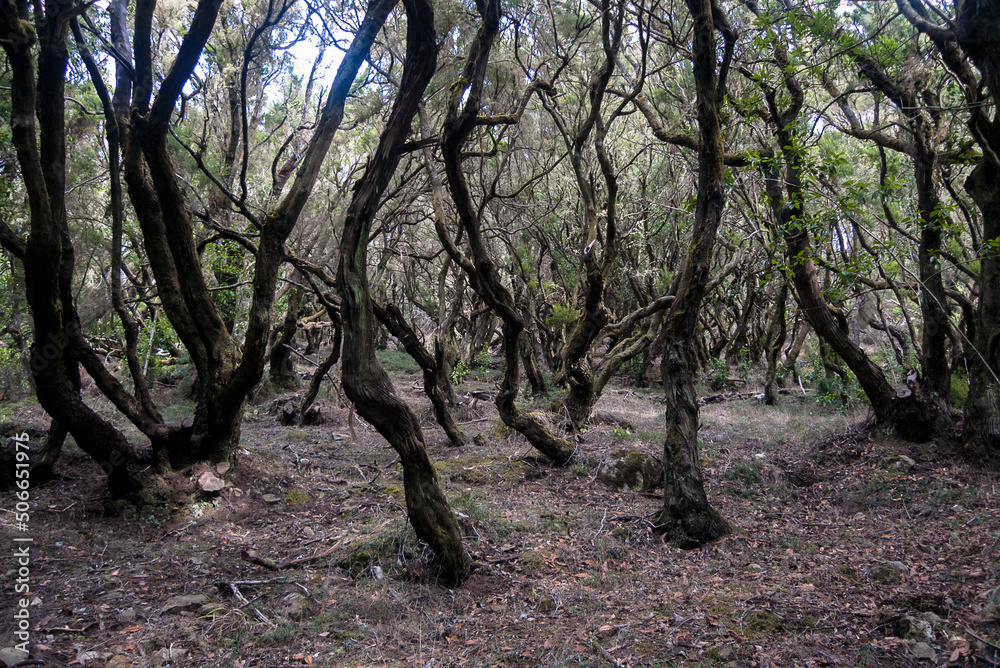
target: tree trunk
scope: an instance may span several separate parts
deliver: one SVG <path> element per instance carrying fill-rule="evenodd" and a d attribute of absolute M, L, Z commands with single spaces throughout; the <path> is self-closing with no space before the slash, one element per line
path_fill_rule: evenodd
<path fill-rule="evenodd" d="M 488 0 L 477 5 L 483 20 L 470 51 L 461 80 L 452 87 L 448 114 L 441 133 L 441 143 L 450 193 L 472 253 L 470 261 L 455 246 L 440 217 L 435 217 L 437 232 L 449 255 L 466 273 L 473 287 L 490 309 L 502 319 L 503 351 L 506 364 L 504 375 L 496 400 L 498 411 L 505 424 L 519 432 L 537 449 L 559 465 L 567 463 L 575 451 L 573 444 L 554 435 L 537 420 L 519 409 L 515 402 L 519 389 L 519 337 L 524 328 L 523 316 L 499 276 L 482 239 L 479 218 L 471 197 L 462 164 L 462 150 L 477 119 L 492 44 L 499 30 L 500 8 L 498 0 Z"/>
<path fill-rule="evenodd" d="M 786 304 L 788 292 L 788 285 L 782 274 L 777 278 L 779 282 L 771 318 L 769 323 L 766 337 L 767 353 L 767 365 L 764 392 L 766 405 L 773 406 L 777 404 L 777 394 L 775 390 L 779 357 L 786 338 Z"/>
<path fill-rule="evenodd" d="M 369 232 L 382 194 L 393 176 L 424 90 L 435 72 L 436 54 L 432 6 L 425 0 L 404 0 L 407 18 L 407 44 L 401 86 L 376 150 L 355 190 L 345 218 L 337 277 L 344 331 L 344 346 L 342 366 L 343 384 L 348 397 L 354 402 L 359 415 L 376 427 L 399 455 L 403 468 L 404 488 L 408 517 L 419 538 L 427 542 L 433 551 L 436 577 L 447 586 L 459 586 L 469 575 L 471 562 L 462 544 L 461 533 L 440 486 L 436 472 L 427 455 L 423 435 L 416 417 L 406 404 L 395 395 L 391 381 L 375 356 L 375 323 L 367 276 L 367 253 Z"/>
<path fill-rule="evenodd" d="M 454 395 L 446 365 L 443 364 L 444 352 L 443 345 L 436 345 L 436 354 L 432 355 L 422 343 L 413 329 L 395 304 L 389 303 L 382 307 L 373 302 L 373 309 L 377 318 L 400 343 L 421 368 L 423 375 L 425 393 L 431 401 L 436 420 L 445 432 L 453 446 L 460 447 L 466 444 L 466 437 L 463 431 L 455 422 L 449 409 L 448 397 Z"/>
<path fill-rule="evenodd" d="M 729 533 L 732 528 L 709 503 L 704 487 L 697 439 L 699 411 L 694 390 L 692 338 L 698 325 L 700 305 L 706 291 L 712 254 L 724 207 L 724 152 L 719 114 L 726 82 L 717 72 L 715 29 L 719 27 L 725 38 L 725 54 L 721 69 L 727 72 L 735 37 L 725 17 L 711 0 L 686 0 L 694 22 L 693 60 L 700 138 L 698 157 L 698 194 L 691 240 L 664 331 L 664 357 L 661 367 L 665 394 L 666 416 L 664 503 L 657 519 L 657 529 L 682 548 L 696 548 Z"/>
<path fill-rule="evenodd" d="M 979 282 L 980 290 L 976 322 L 976 337 L 969 359 L 969 393 L 964 406 L 965 423 L 963 433 L 965 458 L 977 464 L 1000 469 L 1000 254 L 995 247 L 982 254 Z M 975 169 L 966 182 L 966 188 L 983 213 L 983 239 L 994 240 L 1000 238 L 1000 169 L 984 159 Z M 995 146 L 1000 146 L 1000 131 L 998 131 Z M 994 119 L 995 126 L 1000 123 Z"/>
<path fill-rule="evenodd" d="M 294 372 L 294 366 L 291 352 L 288 347 L 292 345 L 297 329 L 299 312 L 303 295 L 300 287 L 296 285 L 291 285 L 287 306 L 280 331 L 271 348 L 269 359 L 269 377 L 272 384 L 279 391 L 294 391 L 298 386 L 298 380 Z M 291 280 L 296 281 L 299 277 L 299 272 L 294 271 Z"/>
<path fill-rule="evenodd" d="M 1000 469 L 1000 252 L 996 245 L 1000 235 L 1000 140 L 1000 54 L 1000 7 L 997 3 L 984 0 L 967 0 L 958 4 L 957 29 L 958 41 L 981 71 L 993 104 L 994 116 L 991 123 L 977 117 L 983 112 L 974 110 L 971 122 L 978 130 L 984 155 L 964 185 L 980 208 L 983 219 L 983 245 L 981 249 L 980 292 L 977 314 L 975 346 L 970 357 L 970 390 L 965 406 L 965 423 L 963 435 L 966 457 L 971 461 Z"/>

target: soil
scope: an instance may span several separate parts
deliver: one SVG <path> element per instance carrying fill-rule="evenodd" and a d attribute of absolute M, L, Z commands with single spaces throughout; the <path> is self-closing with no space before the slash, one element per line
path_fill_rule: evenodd
<path fill-rule="evenodd" d="M 1000 616 L 991 600 L 1000 582 L 1000 474 L 978 471 L 946 451 L 873 435 L 857 426 L 866 415 L 795 395 L 783 396 L 779 407 L 758 406 L 752 398 L 712 404 L 702 408 L 703 461 L 710 498 L 738 532 L 702 549 L 686 551 L 661 541 L 649 520 L 659 505 L 659 491 L 612 490 L 596 480 L 604 460 L 625 446 L 660 453 L 664 414 L 658 392 L 609 387 L 569 466 L 554 468 L 498 423 L 491 403 L 469 400 L 455 412 L 471 439 L 465 448 L 449 447 L 412 375 L 400 375 L 396 386 L 423 419 L 429 447 L 476 564 L 466 585 L 451 591 L 426 580 L 428 555 L 406 523 L 398 458 L 378 435 L 357 421 L 331 397 L 321 404 L 327 423 L 308 427 L 279 425 L 270 400 L 248 409 L 242 452 L 221 493 L 169 511 L 109 514 L 102 471 L 73 446 L 66 449 L 54 480 L 32 491 L 29 531 L 17 531 L 14 495 L 4 494 L 2 539 L 7 547 L 30 535 L 30 665 L 267 667 L 274 666 L 893 666 L 996 663 Z M 0 646 L 14 645 L 17 565 L 8 555 L 1 585 Z M 10 421 L 39 422 L 38 408 L 27 401 L 5 418 Z M 467 383 L 466 389 L 491 390 L 486 384 Z M 530 407 L 543 411 L 552 396 Z"/>

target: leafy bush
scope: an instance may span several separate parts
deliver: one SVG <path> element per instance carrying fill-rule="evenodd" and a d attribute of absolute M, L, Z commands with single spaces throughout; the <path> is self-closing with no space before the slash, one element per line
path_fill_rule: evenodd
<path fill-rule="evenodd" d="M 551 327 L 556 328 L 562 328 L 577 321 L 580 316 L 581 310 L 575 308 L 570 304 L 566 302 L 561 302 L 553 305 L 552 312 L 546 319 L 546 324 Z"/>

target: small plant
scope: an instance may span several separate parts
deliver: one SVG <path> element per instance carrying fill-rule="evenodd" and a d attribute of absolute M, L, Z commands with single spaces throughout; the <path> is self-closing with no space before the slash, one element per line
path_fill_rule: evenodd
<path fill-rule="evenodd" d="M 725 472 L 725 478 L 731 480 L 741 480 L 747 484 L 753 484 L 761 481 L 761 473 L 757 467 L 747 462 L 739 462 Z"/>
<path fill-rule="evenodd" d="M 465 363 L 461 358 L 452 368 L 451 377 L 453 383 L 457 385 L 462 384 L 470 371 L 469 367 Z"/>
<path fill-rule="evenodd" d="M 553 329 L 559 329 L 577 321 L 580 317 L 581 311 L 575 308 L 567 302 L 561 302 L 553 305 L 551 314 L 546 319 L 546 324 Z"/>
<path fill-rule="evenodd" d="M 284 500 L 288 505 L 298 505 L 307 501 L 310 497 L 305 492 L 299 489 L 293 489 L 287 493 Z"/>
<path fill-rule="evenodd" d="M 481 350 L 478 352 L 473 361 L 473 365 L 477 370 L 476 379 L 482 382 L 486 382 L 488 379 L 488 374 L 492 358 L 489 352 L 487 344 L 484 344 Z"/>
<path fill-rule="evenodd" d="M 631 436 L 631 433 L 629 429 L 624 427 L 617 426 L 612 429 L 612 434 L 617 438 L 626 438 Z"/>
<path fill-rule="evenodd" d="M 729 386 L 730 370 L 726 360 L 719 358 L 713 358 L 708 361 L 712 369 L 709 381 L 709 386 L 716 391 L 725 389 Z"/>

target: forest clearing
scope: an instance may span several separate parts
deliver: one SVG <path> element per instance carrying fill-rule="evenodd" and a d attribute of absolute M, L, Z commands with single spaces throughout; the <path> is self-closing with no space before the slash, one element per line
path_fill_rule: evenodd
<path fill-rule="evenodd" d="M 664 415 L 655 390 L 614 387 L 605 394 L 569 465 L 554 468 L 501 424 L 490 401 L 458 408 L 456 418 L 476 435 L 469 445 L 455 449 L 436 425 L 416 374 L 399 373 L 395 385 L 424 418 L 432 457 L 473 559 L 472 576 L 453 591 L 428 581 L 426 550 L 406 523 L 398 459 L 382 438 L 358 421 L 352 441 L 347 411 L 323 401 L 331 421 L 316 427 L 278 425 L 272 400 L 250 408 L 240 456 L 224 490 L 172 511 L 141 517 L 108 515 L 100 470 L 78 451 L 63 454 L 55 479 L 34 494 L 33 655 L 48 665 L 269 667 L 274 666 L 860 666 L 993 665 L 1000 636 L 1000 608 L 995 594 L 1000 577 L 1000 477 L 978 471 L 947 450 L 869 434 L 858 427 L 867 410 L 822 404 L 796 390 L 771 407 L 740 399 L 705 405 L 699 434 L 710 499 L 736 528 L 732 535 L 698 550 L 683 550 L 661 540 L 650 521 L 659 502 L 656 485 L 616 489 L 601 481 L 603 470 L 623 448 L 659 455 Z M 22 423 L 40 418 L 36 405 L 4 411 L 4 420 Z M 489 390 L 488 384 L 470 381 L 467 390 Z M 9 638 L 10 617 L 6 614 L 0 631 Z M 269 559 L 280 571 L 247 560 Z"/>

